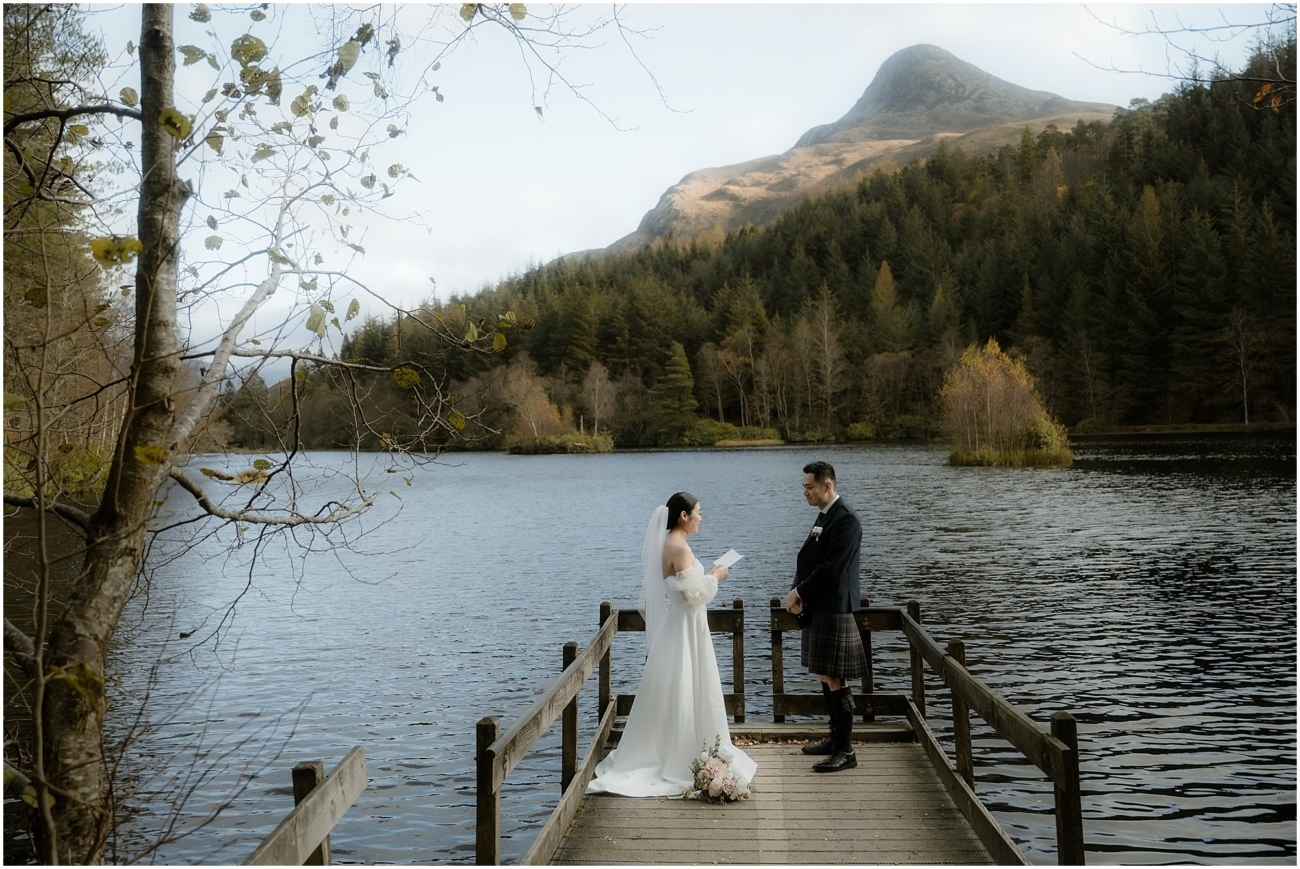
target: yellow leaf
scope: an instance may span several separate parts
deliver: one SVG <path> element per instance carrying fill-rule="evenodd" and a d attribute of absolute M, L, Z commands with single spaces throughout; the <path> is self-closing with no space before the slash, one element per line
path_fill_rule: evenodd
<path fill-rule="evenodd" d="M 142 252 L 143 248 L 142 243 L 137 239 L 130 237 L 109 236 L 92 239 L 90 243 L 92 255 L 102 267 L 109 268 L 133 261 L 136 255 Z"/>
<path fill-rule="evenodd" d="M 168 133 L 177 139 L 183 139 L 188 136 L 192 128 L 192 122 L 184 115 L 173 107 L 167 107 L 160 114 L 159 121 L 164 127 Z"/>
<path fill-rule="evenodd" d="M 518 21 L 522 21 L 526 16 L 526 5 L 522 3 L 511 3 L 509 6 L 509 11 L 513 20 Z"/>
<path fill-rule="evenodd" d="M 467 23 L 471 22 L 477 13 L 480 4 L 470 3 L 466 3 L 461 5 L 460 14 L 461 18 Z"/>
<path fill-rule="evenodd" d="M 138 94 L 133 88 L 125 87 L 121 89 L 119 96 L 121 102 L 127 106 L 132 107 L 136 106 L 138 102 Z"/>
<path fill-rule="evenodd" d="M 493 339 L 493 348 L 494 352 L 499 352 L 505 349 L 507 345 L 507 339 L 504 333 L 500 332 L 496 332 Z"/>

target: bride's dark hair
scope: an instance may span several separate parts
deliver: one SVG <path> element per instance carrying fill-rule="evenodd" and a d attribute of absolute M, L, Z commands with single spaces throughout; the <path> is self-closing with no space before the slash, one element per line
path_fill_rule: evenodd
<path fill-rule="evenodd" d="M 669 498 L 666 505 L 668 509 L 667 529 L 672 530 L 678 523 L 682 512 L 690 514 L 699 502 L 694 496 L 687 492 L 677 492 Z"/>

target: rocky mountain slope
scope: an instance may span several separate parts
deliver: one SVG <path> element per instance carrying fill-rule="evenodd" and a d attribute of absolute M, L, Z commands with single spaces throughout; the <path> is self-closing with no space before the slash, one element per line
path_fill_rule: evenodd
<path fill-rule="evenodd" d="M 1017 143 L 1025 126 L 1036 132 L 1053 123 L 1065 131 L 1082 121 L 1109 120 L 1116 107 L 1106 104 L 1075 101 L 1001 80 L 933 45 L 917 45 L 899 51 L 886 60 L 858 102 L 840 120 L 808 130 L 789 151 L 735 165 L 693 171 L 664 193 L 657 205 L 646 214 L 637 230 L 611 245 L 610 251 L 632 250 L 669 233 L 688 238 L 715 226 L 728 230 L 761 225 L 809 195 L 854 182 L 856 177 L 887 158 L 898 164 L 933 152 L 943 140 L 970 153 L 987 153 L 1007 143 Z"/>

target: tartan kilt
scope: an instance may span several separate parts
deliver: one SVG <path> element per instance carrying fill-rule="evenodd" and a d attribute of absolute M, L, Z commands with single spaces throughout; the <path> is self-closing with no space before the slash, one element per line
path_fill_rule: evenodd
<path fill-rule="evenodd" d="M 813 674 L 831 676 L 847 679 L 865 677 L 867 670 L 866 654 L 853 613 L 835 613 L 811 612 L 811 621 L 802 631 L 801 663 Z"/>

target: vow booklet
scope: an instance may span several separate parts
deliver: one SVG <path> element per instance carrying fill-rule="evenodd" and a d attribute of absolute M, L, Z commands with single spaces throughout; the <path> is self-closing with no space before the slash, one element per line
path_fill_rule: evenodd
<path fill-rule="evenodd" d="M 744 557 L 733 548 L 728 551 L 714 562 L 715 565 L 720 565 L 729 568 L 739 560 Z"/>

